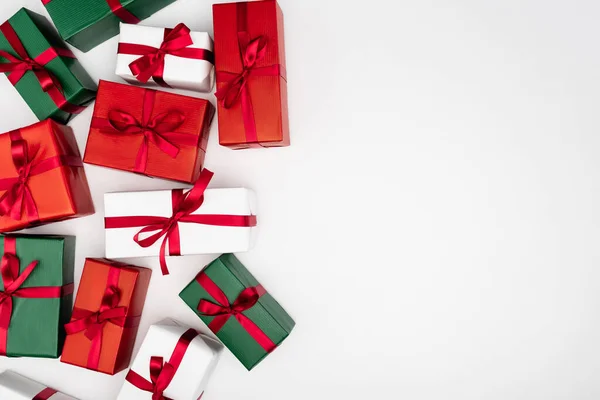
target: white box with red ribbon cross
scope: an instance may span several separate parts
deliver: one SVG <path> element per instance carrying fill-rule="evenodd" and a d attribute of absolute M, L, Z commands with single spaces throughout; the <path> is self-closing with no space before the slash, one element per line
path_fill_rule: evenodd
<path fill-rule="evenodd" d="M 77 400 L 76 398 L 66 395 L 28 378 L 11 371 L 6 371 L 0 374 L 0 399 L 5 400 L 30 400 L 34 399 L 55 400 Z"/>

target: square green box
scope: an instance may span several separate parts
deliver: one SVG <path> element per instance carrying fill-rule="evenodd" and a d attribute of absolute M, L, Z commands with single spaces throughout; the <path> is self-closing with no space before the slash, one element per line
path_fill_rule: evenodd
<path fill-rule="evenodd" d="M 55 298 L 23 298 L 16 296 L 12 297 L 13 306 L 7 338 L 7 356 L 12 357 L 31 357 L 58 358 L 62 352 L 65 336 L 64 324 L 70 321 L 73 301 L 73 293 Z M 75 237 L 35 236 L 12 235 L 11 238 L 16 238 L 16 254 L 19 260 L 20 274 L 27 268 L 29 264 L 37 260 L 38 264 L 30 275 L 19 288 L 62 287 L 74 283 L 74 277 Z M 5 255 L 5 244 L 6 236 L 0 236 L 0 255 Z M 4 280 L 0 278 L 0 291 L 5 292 Z"/>
<path fill-rule="evenodd" d="M 30 58 L 34 59 L 50 48 L 65 48 L 64 44 L 46 18 L 29 10 L 22 8 L 7 21 L 13 28 Z M 69 103 L 76 105 L 83 106 L 94 100 L 97 86 L 75 58 L 57 56 L 43 67 L 59 81 L 64 96 Z M 48 93 L 44 92 L 39 80 L 33 71 L 28 71 L 15 85 L 16 89 L 40 121 L 51 118 L 65 125 L 73 115 L 62 110 L 57 106 Z M 0 31 L 0 49 L 17 56 L 15 51 L 4 35 Z M 8 62 L 5 58 L 0 57 L 0 62 Z"/>
<path fill-rule="evenodd" d="M 112 11 L 108 0 L 48 0 L 46 8 L 63 39 L 80 50 L 86 52 L 90 50 L 109 39 L 119 34 L 119 25 L 121 21 L 117 15 Z M 122 8 L 139 20 L 144 20 L 163 8 L 174 2 L 176 0 L 121 0 L 111 2 L 116 4 L 120 3 Z"/>
<path fill-rule="evenodd" d="M 233 254 L 224 254 L 205 267 L 201 273 L 205 274 L 218 286 L 228 299 L 232 305 L 244 289 L 258 286 L 259 282 Z M 256 304 L 252 308 L 241 312 L 249 319 L 278 347 L 291 332 L 295 325 L 294 321 L 272 296 L 267 292 L 259 298 Z M 232 315 L 216 334 L 223 343 L 242 363 L 249 371 L 253 368 L 269 354 Z M 201 300 L 205 300 L 215 303 L 219 302 L 207 292 L 195 278 L 179 295 L 183 300 L 208 326 L 215 317 L 203 315 L 197 308 Z"/>

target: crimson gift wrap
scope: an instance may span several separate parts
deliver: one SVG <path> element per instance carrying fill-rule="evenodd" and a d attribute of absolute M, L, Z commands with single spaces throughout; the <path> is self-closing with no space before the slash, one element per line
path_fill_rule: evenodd
<path fill-rule="evenodd" d="M 260 1 L 219 4 L 213 5 L 215 61 L 217 87 L 219 131 L 220 145 L 238 149 L 253 147 L 277 147 L 290 145 L 288 115 L 286 65 L 284 41 L 283 13 L 275 0 Z"/>
<path fill-rule="evenodd" d="M 85 106 L 95 98 L 96 85 L 84 70 L 71 51 L 67 49 L 45 17 L 23 8 L 0 26 L 0 72 L 5 72 L 8 78 L 39 120 L 50 118 L 62 123 L 68 122 L 72 116 L 83 111 Z"/>
<path fill-rule="evenodd" d="M 49 120 L 0 135 L 0 232 L 9 232 L 46 223 L 93 214 L 94 208 L 83 166 L 75 138 L 71 129 Z"/>
<path fill-rule="evenodd" d="M 58 358 L 61 353 L 65 336 L 63 324 L 69 321 L 71 314 L 73 286 L 75 237 L 31 236 L 0 236 L 0 253 L 2 257 L 0 288 L 0 355 L 31 357 Z"/>
<path fill-rule="evenodd" d="M 210 128 L 215 109 L 207 100 L 105 81 L 101 81 L 96 102 L 84 158 L 85 163 L 97 165 L 193 184 L 199 177 L 204 161 Z"/>
<path fill-rule="evenodd" d="M 82 51 L 86 52 L 114 36 L 118 35 L 120 22 L 136 24 L 152 15 L 176 0 L 41 0 L 61 35 L 67 42 Z"/>
<path fill-rule="evenodd" d="M 224 254 L 203 269 L 197 276 L 179 295 L 183 300 L 231 351 L 248 370 L 252 369 L 285 340 L 295 326 L 295 322 L 279 304 L 262 286 L 238 259 L 232 254 Z"/>
<path fill-rule="evenodd" d="M 125 264 L 105 259 L 95 259 L 87 258 L 85 264 L 70 322 L 65 327 L 67 335 L 61 360 L 62 362 L 113 375 L 128 367 L 133 349 L 151 275 L 150 269 Z"/>

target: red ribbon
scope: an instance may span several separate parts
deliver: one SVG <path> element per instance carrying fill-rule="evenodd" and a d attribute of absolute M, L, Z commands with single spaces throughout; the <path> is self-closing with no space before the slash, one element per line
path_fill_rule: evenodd
<path fill-rule="evenodd" d="M 14 220 L 20 220 L 24 210 L 28 220 L 33 221 L 40 219 L 35 201 L 28 184 L 30 177 L 44 173 L 56 168 L 64 166 L 73 167 L 83 167 L 80 157 L 74 156 L 69 156 L 65 155 L 52 157 L 41 161 L 36 160 L 36 154 L 30 156 L 28 150 L 28 143 L 22 138 L 20 130 L 16 130 L 8 133 L 11 140 L 11 153 L 13 164 L 18 173 L 18 177 L 0 179 L 0 190 L 7 190 L 0 198 L 0 215 L 9 217 Z"/>
<path fill-rule="evenodd" d="M 112 13 L 116 16 L 122 21 L 126 23 L 132 24 L 136 24 L 140 22 L 140 20 L 126 9 L 124 7 L 119 0 L 105 0 L 110 8 Z M 48 4 L 53 0 L 41 0 L 44 5 Z"/>
<path fill-rule="evenodd" d="M 53 395 L 58 393 L 58 391 L 50 388 L 45 388 L 32 399 L 33 400 L 49 400 Z"/>
<path fill-rule="evenodd" d="M 85 107 L 74 105 L 68 102 L 64 96 L 61 84 L 54 74 L 45 68 L 45 65 L 59 56 L 72 58 L 76 58 L 69 50 L 51 47 L 42 53 L 34 59 L 30 57 L 14 29 L 7 20 L 0 27 L 0 31 L 4 35 L 8 42 L 15 52 L 16 56 L 0 49 L 0 56 L 8 60 L 8 62 L 0 63 L 0 72 L 8 73 L 8 79 L 14 87 L 23 77 L 29 71 L 33 72 L 40 84 L 43 91 L 47 93 L 59 109 L 71 114 L 77 114 L 83 111 Z"/>
<path fill-rule="evenodd" d="M 223 291 L 203 272 L 197 275 L 196 280 L 205 290 L 209 294 L 216 300 L 216 303 L 203 299 L 200 300 L 197 308 L 200 313 L 205 316 L 213 316 L 214 318 L 207 326 L 216 334 L 220 331 L 230 318 L 234 317 L 240 324 L 256 341 L 264 350 L 270 353 L 276 348 L 276 345 L 251 319 L 242 313 L 252 308 L 257 304 L 260 297 L 266 293 L 265 289 L 260 285 L 253 287 L 245 288 L 238 296 L 232 305 Z"/>
<path fill-rule="evenodd" d="M 91 347 L 88 355 L 87 368 L 97 370 L 99 365 L 102 345 L 103 330 L 108 322 L 121 327 L 134 327 L 139 324 L 140 316 L 127 316 L 128 308 L 123 306 L 118 305 L 121 298 L 121 292 L 118 287 L 118 283 L 121 269 L 115 266 L 110 268 L 105 291 L 100 306 L 97 310 L 93 311 L 77 308 L 73 309 L 71 322 L 65 325 L 65 330 L 68 335 L 84 332 L 86 337 L 91 341 Z"/>
<path fill-rule="evenodd" d="M 157 91 L 146 89 L 144 95 L 142 114 L 142 120 L 138 121 L 132 114 L 123 111 L 109 110 L 108 119 L 93 117 L 91 127 L 100 130 L 104 133 L 120 135 L 124 134 L 143 135 L 143 141 L 136 158 L 134 171 L 140 173 L 146 173 L 150 143 L 154 144 L 160 150 L 175 159 L 180 151 L 178 145 L 197 146 L 199 138 L 194 135 L 174 132 L 184 124 L 186 118 L 184 114 L 178 111 L 170 111 L 162 113 L 153 117 L 152 114 Z"/>
<path fill-rule="evenodd" d="M 16 243 L 17 239 L 14 237 L 4 236 L 4 254 L 0 263 L 0 269 L 4 286 L 4 290 L 0 292 L 0 355 L 6 355 L 8 343 L 8 332 L 13 311 L 13 298 L 60 298 L 73 293 L 74 286 L 72 283 L 60 287 L 41 287 L 23 288 L 21 287 L 38 265 L 38 260 L 34 261 L 30 264 L 20 274 L 20 261 L 16 253 Z"/>
<path fill-rule="evenodd" d="M 211 51 L 204 49 L 188 48 L 194 44 L 190 34 L 190 30 L 185 24 L 180 23 L 173 29 L 165 29 L 164 40 L 159 48 L 139 44 L 123 43 L 119 43 L 118 53 L 132 55 L 140 55 L 143 56 L 128 64 L 133 75 L 136 76 L 138 81 L 145 83 L 151 78 L 158 84 L 164 87 L 170 87 L 164 80 L 165 56 L 168 55 L 191 59 L 204 60 L 208 61 L 214 64 L 214 56 Z"/>
<path fill-rule="evenodd" d="M 168 362 L 164 363 L 163 357 L 153 356 L 150 360 L 150 373 L 151 381 L 147 380 L 133 370 L 129 370 L 126 380 L 141 390 L 152 393 L 152 400 L 172 400 L 171 398 L 164 396 L 164 392 L 168 387 L 176 373 L 189 346 L 193 339 L 198 336 L 198 332 L 193 329 L 188 329 L 179 339 L 171 356 Z"/>
<path fill-rule="evenodd" d="M 172 190 L 172 203 L 173 215 L 168 218 L 164 217 L 150 216 L 110 217 L 105 218 L 105 229 L 143 227 L 133 238 L 136 243 L 142 247 L 146 248 L 153 245 L 164 236 L 161 246 L 159 256 L 161 268 L 163 275 L 169 274 L 166 262 L 166 246 L 169 245 L 169 255 L 181 255 L 180 244 L 179 223 L 191 223 L 218 226 L 235 227 L 251 227 L 256 226 L 256 215 L 228 215 L 204 214 L 192 215 L 192 213 L 199 209 L 204 201 L 204 193 L 214 174 L 205 168 L 194 186 L 188 193 L 184 194 L 182 189 Z M 156 232 L 148 237 L 141 239 L 141 235 L 152 232 Z"/>
<path fill-rule="evenodd" d="M 218 82 L 228 81 L 226 85 L 217 91 L 215 95 L 225 109 L 229 109 L 236 104 L 239 98 L 241 101 L 243 118 L 247 143 L 258 143 L 258 136 L 250 92 L 247 84 L 249 79 L 254 76 L 279 76 L 283 73 L 283 69 L 280 64 L 276 64 L 268 66 L 258 67 L 255 65 L 265 58 L 266 53 L 267 41 L 266 37 L 261 36 L 251 39 L 249 34 L 246 30 L 247 20 L 247 2 L 240 2 L 236 4 L 237 9 L 238 33 L 238 41 L 242 65 L 242 72 L 217 71 L 216 75 Z"/>

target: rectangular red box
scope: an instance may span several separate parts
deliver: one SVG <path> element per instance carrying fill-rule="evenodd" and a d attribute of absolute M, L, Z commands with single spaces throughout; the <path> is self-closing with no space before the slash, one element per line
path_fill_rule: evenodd
<path fill-rule="evenodd" d="M 129 265 L 105 259 L 95 259 L 87 258 L 85 264 L 74 305 L 71 322 L 65 326 L 67 334 L 61 360 L 62 362 L 113 375 L 127 368 L 129 365 L 152 272 L 150 269 Z M 94 346 L 99 344 L 99 350 L 94 358 Z"/>
<path fill-rule="evenodd" d="M 84 157 L 86 163 L 187 183 L 193 183 L 197 180 L 204 162 L 210 127 L 215 111 L 214 106 L 207 100 L 139 87 L 104 81 L 100 81 L 95 107 Z"/>
<path fill-rule="evenodd" d="M 213 5 L 213 11 L 218 105 L 219 139 L 221 145 L 236 149 L 256 147 L 276 147 L 289 146 L 290 142 L 288 114 L 286 66 L 284 38 L 284 25 L 283 14 L 277 2 L 273 0 L 219 4 Z"/>
<path fill-rule="evenodd" d="M 51 120 L 47 120 L 0 135 L 0 232 L 9 232 L 57 221 L 93 214 L 94 208 L 87 180 L 74 134 L 70 128 L 59 124 Z"/>

